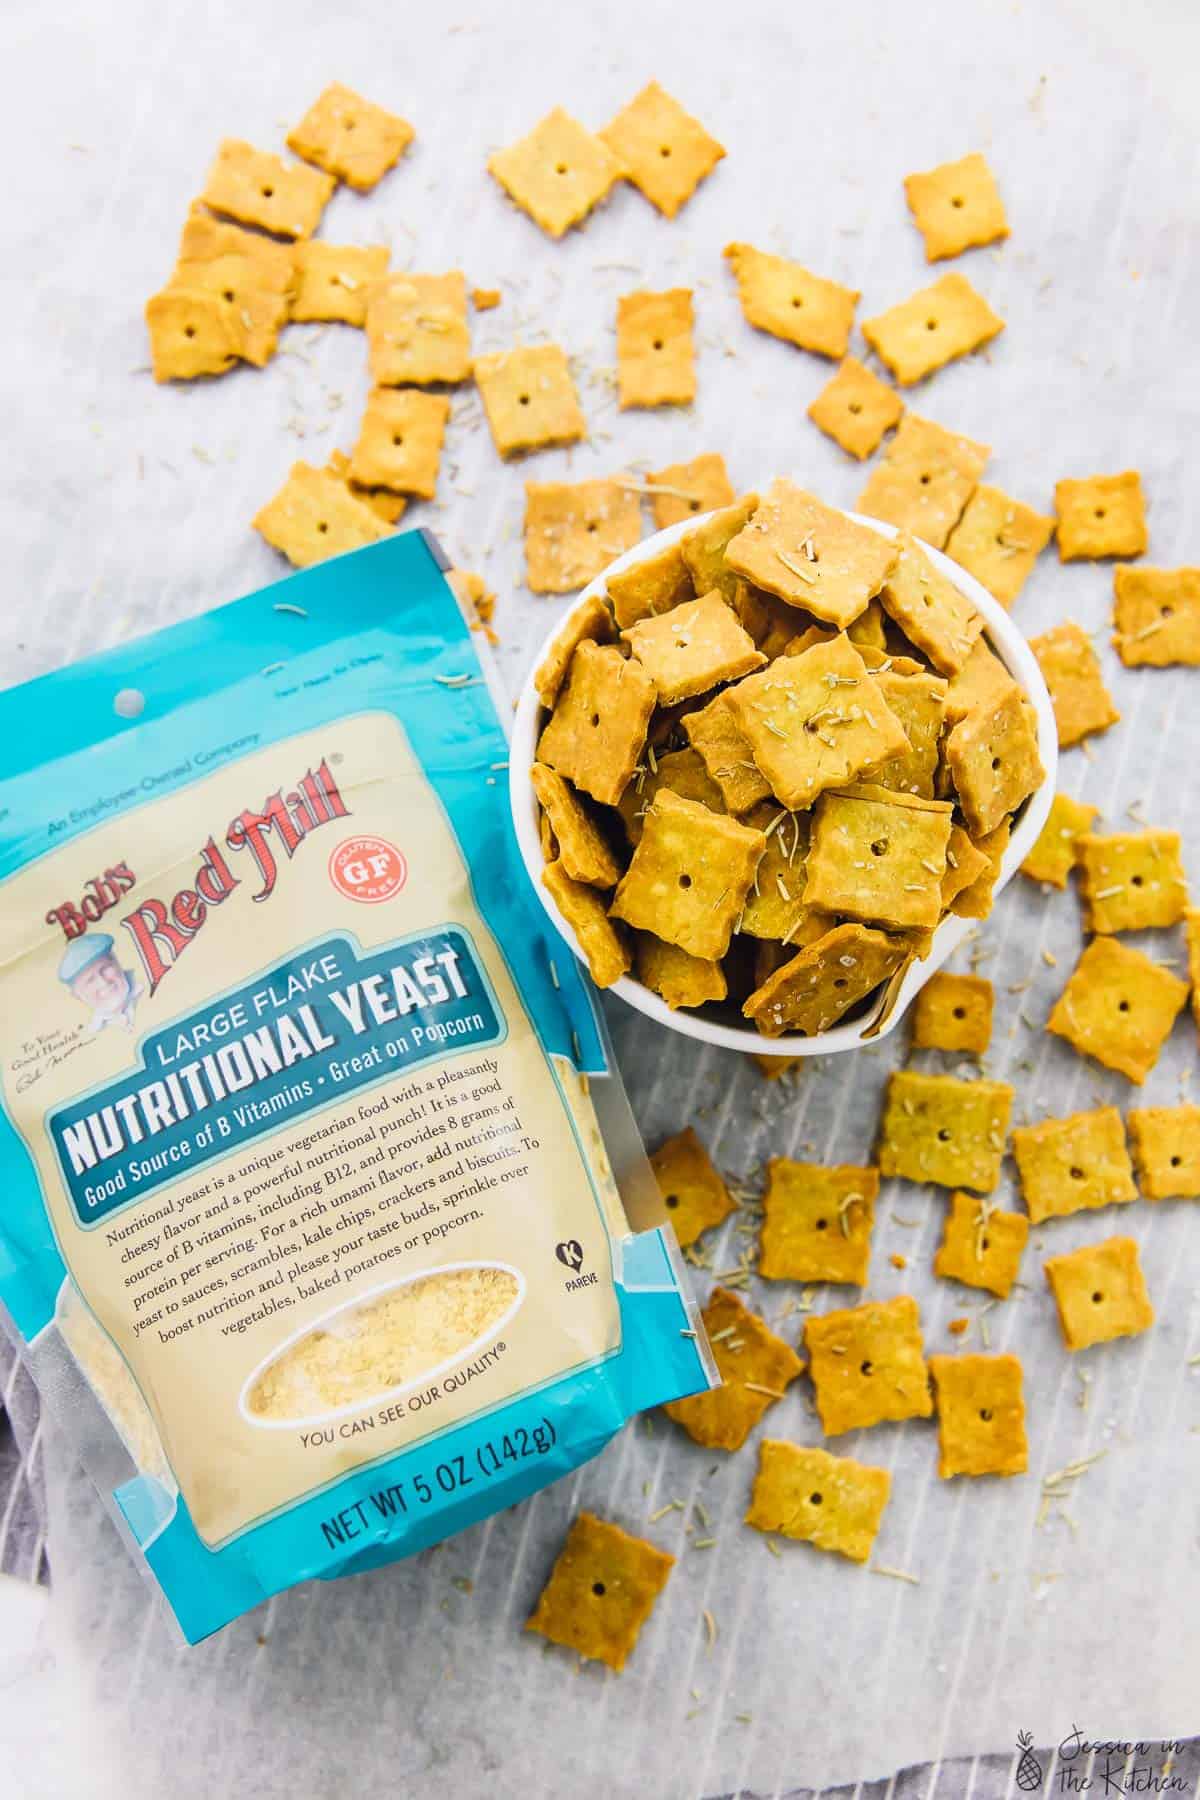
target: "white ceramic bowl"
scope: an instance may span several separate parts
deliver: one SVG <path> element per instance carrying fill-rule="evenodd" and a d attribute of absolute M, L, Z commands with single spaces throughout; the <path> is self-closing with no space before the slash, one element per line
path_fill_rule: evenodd
<path fill-rule="evenodd" d="M 610 990 L 653 1021 L 673 1031 L 715 1045 L 748 1053 L 814 1056 L 852 1049 L 892 1031 L 921 987 L 971 931 L 974 921 L 951 915 L 937 929 L 929 955 L 910 967 L 888 1017 L 869 1039 L 866 1034 L 877 1018 L 881 1003 L 877 997 L 856 1017 L 816 1036 L 768 1036 L 713 1015 L 715 1008 L 672 1011 L 658 995 L 631 977 L 620 978 Z M 1054 792 L 1058 741 L 1050 700 L 1039 668 L 1021 631 L 980 583 L 940 551 L 922 545 L 935 567 L 965 595 L 984 618 L 988 642 L 1029 698 L 1034 710 L 1045 781 L 1026 803 L 1010 839 L 993 892 L 998 895 L 1025 858 L 1044 825 Z M 570 613 L 566 614 L 547 637 L 537 655 L 517 703 L 510 752 L 510 800 L 517 838 L 528 874 L 553 925 L 577 957 L 587 964 L 574 932 L 563 919 L 541 879 L 543 861 L 538 828 L 538 806 L 529 777 L 545 714 L 533 683 L 533 675 Z M 673 543 L 708 515 L 695 515 L 652 536 L 618 558 L 580 594 L 576 607 L 605 594 L 608 577 L 630 568 Z M 846 516 L 888 538 L 897 535 L 894 527 L 850 512 Z"/>

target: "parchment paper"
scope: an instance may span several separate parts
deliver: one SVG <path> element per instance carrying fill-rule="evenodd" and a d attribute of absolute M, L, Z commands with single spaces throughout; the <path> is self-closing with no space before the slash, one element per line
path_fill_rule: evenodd
<path fill-rule="evenodd" d="M 789 469 L 834 502 L 853 503 L 863 475 L 803 419 L 830 368 L 744 327 L 719 252 L 732 237 L 777 249 L 862 290 L 866 317 L 930 278 L 899 185 L 904 174 L 979 147 L 993 160 L 1010 211 L 1011 242 L 960 263 L 1009 324 L 988 355 L 943 372 L 911 397 L 916 410 L 996 446 L 988 479 L 1047 510 L 1055 477 L 1140 467 L 1151 502 L 1151 560 L 1171 565 L 1200 555 L 1193 448 L 1200 420 L 1195 324 L 1200 262 L 1195 139 L 1161 107 L 1136 63 L 1100 50 L 1083 14 L 1047 5 L 662 6 L 618 0 L 591 10 L 546 0 L 422 10 L 264 3 L 65 2 L 3 22 L 10 95 L 0 119 L 14 235 L 5 269 L 7 419 L 0 484 L 6 580 L 0 670 L 9 682 L 255 587 L 283 571 L 248 523 L 295 457 L 351 447 L 367 383 L 359 333 L 294 327 L 273 366 L 182 390 L 152 386 L 139 310 L 170 270 L 180 223 L 221 134 L 274 147 L 328 78 L 343 79 L 413 118 L 418 144 L 372 197 L 338 193 L 322 230 L 331 241 L 389 240 L 397 262 L 503 288 L 503 308 L 474 322 L 478 350 L 549 334 L 580 357 L 591 444 L 501 467 L 468 395 L 456 404 L 437 507 L 412 510 L 500 590 L 501 670 L 513 690 L 561 607 L 521 588 L 522 483 L 722 450 L 741 486 Z M 1184 1735 L 1200 1717 L 1200 1390 L 1196 1204 L 1141 1205 L 1036 1231 L 1017 1296 L 986 1314 L 992 1344 L 1026 1360 L 1032 1471 L 1017 1482 L 937 1482 L 932 1426 L 882 1427 L 837 1446 L 893 1468 L 895 1485 L 876 1560 L 919 1578 L 916 1586 L 789 1546 L 778 1559 L 741 1523 L 756 1457 L 707 1455 L 662 1420 L 630 1430 L 580 1476 L 406 1566 L 285 1596 L 195 1651 L 179 1650 L 62 1444 L 47 1448 L 60 1662 L 99 1795 L 116 1767 L 122 1792 L 327 1797 L 364 1793 L 694 1795 L 865 1780 L 920 1760 L 1064 1739 Z M 750 1181 L 769 1152 L 860 1160 L 870 1153 L 883 1081 L 904 1039 L 770 1088 L 736 1057 L 663 1036 L 621 1009 L 611 1019 L 634 1106 L 650 1143 L 692 1119 L 729 1172 Z M 557 247 L 503 200 L 482 164 L 557 102 L 598 127 L 653 74 L 727 142 L 729 158 L 673 224 L 628 189 Z M 1046 557 L 1017 607 L 1030 632 L 1070 615 L 1094 632 L 1124 720 L 1085 755 L 1067 753 L 1061 781 L 1118 827 L 1131 800 L 1154 822 L 1182 829 L 1200 883 L 1195 676 L 1122 671 L 1107 646 L 1109 571 Z M 1019 1119 L 1133 1095 L 1039 1029 L 1080 947 L 1076 901 L 1020 882 L 1004 896 L 978 947 L 999 996 L 990 1071 L 1019 1083 Z M 681 1561 L 621 1679 L 584 1671 L 519 1630 L 580 1503 L 646 1532 Z M 1063 1354 L 1040 1272 L 1041 1256 L 1118 1230 L 1138 1236 L 1159 1321 L 1150 1334 L 1070 1360 Z M 692 284 L 699 314 L 699 399 L 691 412 L 617 414 L 608 382 L 618 293 Z M 895 1182 L 879 1204 L 871 1291 L 918 1294 L 931 1349 L 948 1349 L 947 1320 L 965 1314 L 980 1348 L 979 1300 L 930 1276 L 944 1198 Z M 1138 1102 L 1170 1102 L 1186 1091 L 1197 1041 L 1185 1017 Z M 1036 1526 L 1042 1475 L 1100 1449 L 1062 1519 Z M 800 1384 L 768 1417 L 768 1433 L 817 1441 Z M 730 1267 L 747 1241 L 733 1220 L 715 1246 L 715 1267 Z M 796 1290 L 755 1284 L 750 1298 L 775 1318 Z M 705 1507 L 715 1548 L 690 1548 L 695 1500 Z M 969 1791 L 959 1764 L 937 1793 Z"/>

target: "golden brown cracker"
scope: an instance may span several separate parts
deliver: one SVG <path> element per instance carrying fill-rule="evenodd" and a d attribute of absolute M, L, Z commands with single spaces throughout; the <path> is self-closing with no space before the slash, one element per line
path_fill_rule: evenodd
<path fill-rule="evenodd" d="M 677 542 L 648 557 L 643 556 L 623 572 L 611 574 L 606 584 L 618 626 L 623 630 L 643 619 L 661 614 L 695 597 L 690 574 L 683 560 L 681 547 Z"/>
<path fill-rule="evenodd" d="M 223 374 L 237 362 L 245 339 L 235 309 L 218 294 L 205 288 L 168 287 L 150 298 L 144 310 L 149 335 L 153 375 L 157 383 Z"/>
<path fill-rule="evenodd" d="M 617 367 L 619 406 L 623 409 L 691 404 L 696 392 L 692 291 L 686 287 L 657 292 L 641 290 L 618 297 L 617 318 Z"/>
<path fill-rule="evenodd" d="M 645 762 L 639 764 L 619 803 L 618 807 L 630 846 L 636 847 L 642 836 L 646 814 L 659 791 L 666 789 L 685 799 L 692 800 L 719 814 L 725 810 L 720 790 L 711 779 L 700 756 L 692 748 L 652 755 L 648 745 Z"/>
<path fill-rule="evenodd" d="M 1110 937 L 1100 936 L 1089 941 L 1047 1021 L 1046 1030 L 1069 1041 L 1074 1048 L 1141 1085 L 1156 1062 L 1188 995 L 1188 985 L 1143 953 Z"/>
<path fill-rule="evenodd" d="M 769 1159 L 758 1270 L 761 1279 L 866 1286 L 879 1178 L 878 1170 L 845 1165 L 827 1166 L 777 1157 Z"/>
<path fill-rule="evenodd" d="M 272 153 L 259 151 L 243 140 L 223 139 L 199 197 L 213 211 L 287 239 L 307 239 L 313 234 L 336 184 L 331 176 L 303 164 L 289 165 Z"/>
<path fill-rule="evenodd" d="M 736 722 L 726 693 L 720 693 L 701 709 L 688 713 L 681 723 L 690 744 L 702 759 L 709 775 L 719 790 L 726 809 L 733 814 L 746 814 L 760 802 L 769 798 L 771 791 L 753 759 L 751 745 Z"/>
<path fill-rule="evenodd" d="M 792 1031 L 801 1036 L 814 1036 L 827 1030 L 889 978 L 904 963 L 906 952 L 903 944 L 880 931 L 857 924 L 838 925 L 812 941 L 763 979 L 743 1004 L 743 1013 L 764 1036 L 779 1036 Z"/>
<path fill-rule="evenodd" d="M 664 1205 L 681 1247 L 688 1247 L 705 1231 L 723 1222 L 736 1208 L 727 1186 L 694 1128 L 690 1126 L 664 1142 L 650 1157 L 650 1163 L 663 1198 Z"/>
<path fill-rule="evenodd" d="M 949 908 L 957 916 L 978 919 L 986 918 L 992 910 L 994 889 L 1002 870 L 1003 861 L 1011 838 L 1011 821 L 1006 818 L 991 832 L 978 837 L 973 843 L 974 849 L 984 856 L 986 867 L 956 893 Z"/>
<path fill-rule="evenodd" d="M 808 816 L 789 813 L 768 802 L 758 805 L 745 816 L 745 823 L 763 832 L 767 843 L 739 922 L 739 932 L 750 937 L 799 946 L 808 939 L 812 910 L 804 901 L 805 873 L 809 834 Z M 821 921 L 811 935 L 820 936 L 828 927 L 828 921 Z"/>
<path fill-rule="evenodd" d="M 751 325 L 806 350 L 839 360 L 846 355 L 859 293 L 836 282 L 815 275 L 795 262 L 760 250 L 748 244 L 732 242 L 723 250 L 736 278 L 743 313 Z"/>
<path fill-rule="evenodd" d="M 1012 1148 L 1030 1221 L 1036 1225 L 1049 1219 L 1138 1199 L 1121 1113 L 1112 1106 L 1059 1118 L 1048 1118 L 1033 1126 L 1014 1127 Z"/>
<path fill-rule="evenodd" d="M 406 496 L 392 492 L 384 488 L 372 488 L 359 485 L 350 478 L 350 457 L 345 453 L 334 449 L 326 464 L 326 470 L 345 483 L 353 495 L 369 507 L 377 516 L 389 524 L 395 525 L 407 509 L 408 501 Z M 480 577 L 473 577 L 473 581 L 481 581 Z"/>
<path fill-rule="evenodd" d="M 647 725 L 656 702 L 655 687 L 641 667 L 612 646 L 585 639 L 575 647 L 556 705 L 541 733 L 536 757 L 601 804 L 617 805 L 637 765 L 645 742 Z"/>
<path fill-rule="evenodd" d="M 1126 667 L 1185 665 L 1200 666 L 1200 566 L 1168 569 L 1119 565 L 1114 570 L 1114 646 Z"/>
<path fill-rule="evenodd" d="M 534 685 L 544 707 L 552 707 L 575 650 L 581 642 L 610 643 L 615 636 L 612 613 L 601 597 L 593 596 L 571 610 L 534 674 Z"/>
<path fill-rule="evenodd" d="M 594 479 L 571 483 L 527 481 L 524 538 L 528 585 L 533 593 L 558 593 L 574 591 L 594 579 L 613 560 L 635 545 L 641 535 L 641 515 L 637 497 L 610 479 Z"/>
<path fill-rule="evenodd" d="M 951 730 L 945 744 L 945 760 L 970 832 L 976 839 L 995 830 L 1005 817 L 1015 812 L 1045 779 L 1034 728 L 1015 687 L 996 702 L 972 712 Z"/>
<path fill-rule="evenodd" d="M 725 154 L 724 147 L 657 82 L 652 80 L 598 134 L 617 158 L 631 183 L 665 216 L 672 219 Z"/>
<path fill-rule="evenodd" d="M 871 774 L 875 785 L 918 797 L 933 798 L 944 721 L 947 681 L 930 673 L 903 674 L 890 667 L 876 673 L 875 678 L 885 703 L 901 725 L 908 739 L 908 749 L 878 766 Z"/>
<path fill-rule="evenodd" d="M 677 605 L 664 614 L 641 620 L 620 634 L 658 688 L 660 704 L 668 705 L 698 695 L 762 667 L 766 660 L 723 599 L 716 591 Z"/>
<path fill-rule="evenodd" d="M 946 553 L 983 584 L 1003 607 L 1010 609 L 1028 579 L 1039 556 L 1055 532 L 1054 518 L 1045 516 L 993 486 L 981 483 L 975 490 L 946 542 Z"/>
<path fill-rule="evenodd" d="M 388 527 L 369 506 L 352 494 L 344 481 L 332 472 L 299 461 L 293 465 L 285 484 L 255 516 L 253 525 L 269 543 L 297 567 L 307 567 L 326 558 L 377 541 L 388 535 Z"/>
<path fill-rule="evenodd" d="M 602 139 L 592 134 L 561 107 L 555 107 L 526 137 L 488 157 L 487 168 L 513 201 L 552 238 L 559 239 L 607 196 L 615 182 L 626 173 L 623 164 Z"/>
<path fill-rule="evenodd" d="M 432 500 L 435 496 L 445 428 L 451 406 L 445 395 L 429 394 L 417 389 L 380 388 L 373 389 L 368 398 L 350 465 L 351 478 L 361 486 L 382 488 Z"/>
<path fill-rule="evenodd" d="M 726 563 L 725 552 L 728 545 L 741 531 L 758 506 L 758 494 L 750 493 L 716 512 L 683 535 L 680 541 L 681 552 L 698 594 L 718 590 L 732 603 L 741 578 Z"/>
<path fill-rule="evenodd" d="M 766 842 L 762 834 L 662 788 L 645 814 L 642 835 L 613 900 L 612 915 L 639 929 L 648 930 L 701 958 L 715 960 L 725 955 L 735 923 L 743 907 Z"/>
<path fill-rule="evenodd" d="M 825 1435 L 831 1436 L 885 1422 L 932 1416 L 933 1406 L 923 1348 L 918 1303 L 910 1296 L 902 1295 L 886 1302 L 873 1302 L 806 1320 L 805 1339 L 818 1412 Z"/>
<path fill-rule="evenodd" d="M 1054 797 L 1045 825 L 1020 868 L 1022 873 L 1034 880 L 1048 883 L 1061 889 L 1066 887 L 1069 876 L 1079 859 L 1078 838 L 1089 830 L 1093 822 L 1099 815 L 1099 809 L 1058 791 Z"/>
<path fill-rule="evenodd" d="M 478 356 L 475 362 L 475 377 L 496 449 L 503 458 L 538 449 L 577 442 L 587 436 L 587 427 L 565 351 L 557 344 L 541 344 Z"/>
<path fill-rule="evenodd" d="M 1181 1104 L 1173 1106 L 1131 1109 L 1127 1121 L 1137 1179 L 1144 1197 L 1153 1201 L 1171 1198 L 1200 1198 L 1200 1105 Z"/>
<path fill-rule="evenodd" d="M 1022 1366 L 1017 1356 L 970 1354 L 956 1356 L 932 1355 L 929 1364 L 937 1395 L 940 1477 L 995 1475 L 1010 1476 L 1026 1472 L 1028 1462 Z"/>
<path fill-rule="evenodd" d="M 951 530 L 956 525 L 990 458 L 990 448 L 907 411 L 858 499 L 857 510 L 894 525 L 938 549 L 944 548 Z"/>
<path fill-rule="evenodd" d="M 286 142 L 293 152 L 360 192 L 367 192 L 395 165 L 415 136 L 414 128 L 401 117 L 369 101 L 339 82 L 329 83 L 298 124 L 288 133 Z"/>
<path fill-rule="evenodd" d="M 986 345 L 1004 329 L 1004 323 L 965 276 L 951 272 L 874 318 L 861 322 L 864 338 L 903 387 L 912 385 L 949 363 Z"/>
<path fill-rule="evenodd" d="M 1046 1259 L 1043 1268 L 1057 1308 L 1065 1348 L 1075 1351 L 1125 1336 L 1138 1335 L 1153 1325 L 1155 1316 L 1141 1268 L 1137 1242 L 1131 1238 L 1118 1236 Z"/>
<path fill-rule="evenodd" d="M 960 1191 L 953 1192 L 941 1243 L 934 1259 L 934 1274 L 1007 1298 L 1015 1282 L 1030 1228 L 1028 1219 L 1022 1214 L 998 1210 L 991 1201 Z"/>
<path fill-rule="evenodd" d="M 931 975 L 916 997 L 913 1007 L 912 1046 L 916 1048 L 984 1055 L 990 1044 L 995 991 L 991 982 L 981 977 L 938 972 Z"/>
<path fill-rule="evenodd" d="M 525 1627 L 589 1659 L 598 1660 L 619 1672 L 629 1657 L 676 1560 L 652 1545 L 585 1511 L 575 1519 L 546 1586 Z"/>
<path fill-rule="evenodd" d="M 904 177 L 905 196 L 923 240 L 928 263 L 954 257 L 969 248 L 990 244 L 1009 236 L 1004 205 L 987 160 L 977 152 L 927 171 Z"/>
<path fill-rule="evenodd" d="M 613 925 L 607 914 L 604 901 L 594 887 L 575 881 L 567 874 L 561 861 L 547 863 L 541 876 L 559 911 L 574 933 L 586 959 L 593 980 L 599 988 L 610 986 L 630 970 L 632 959 L 624 935 Z"/>
<path fill-rule="evenodd" d="M 724 969 L 719 961 L 694 957 L 677 945 L 669 944 L 650 933 L 640 932 L 636 934 L 635 958 L 637 978 L 648 988 L 659 995 L 672 1012 L 681 1008 L 697 1008 L 707 1003 L 722 1001 L 727 997 L 728 985 Z"/>
<path fill-rule="evenodd" d="M 888 431 L 896 426 L 904 410 L 904 403 L 894 389 L 853 356 L 846 356 L 834 375 L 807 409 L 807 416 L 828 436 L 850 455 L 862 461 L 873 454 Z"/>
<path fill-rule="evenodd" d="M 336 246 L 321 240 L 312 240 L 298 245 L 295 252 L 297 277 L 296 291 L 291 302 L 291 316 L 296 322 L 337 321 L 360 327 L 365 326 L 368 288 L 385 276 L 390 258 L 387 246 Z"/>
<path fill-rule="evenodd" d="M 723 1385 L 694 1396 L 666 1404 L 663 1410 L 703 1447 L 733 1452 L 742 1447 L 753 1428 L 804 1368 L 803 1360 L 731 1291 L 717 1286 L 701 1314 Z"/>
<path fill-rule="evenodd" d="M 942 675 L 953 676 L 963 668 L 983 629 L 983 618 L 956 585 L 937 570 L 911 535 L 902 531 L 896 542 L 894 561 L 880 592 L 881 607 L 908 638 Z"/>
<path fill-rule="evenodd" d="M 891 1074 L 880 1129 L 878 1165 L 883 1175 L 990 1193 L 998 1184 L 1014 1090 L 1006 1083 L 898 1070 Z"/>
<path fill-rule="evenodd" d="M 457 384 L 470 378 L 472 367 L 465 280 L 461 270 L 442 274 L 392 273 L 371 286 L 367 291 L 366 328 L 370 372 L 374 384 L 386 386 Z"/>
<path fill-rule="evenodd" d="M 1085 929 L 1100 934 L 1168 927 L 1182 920 L 1187 909 L 1188 889 L 1181 856 L 1182 840 L 1178 832 L 1149 828 L 1140 831 L 1105 834 L 1081 833 L 1074 845 L 1080 869 L 1080 896 L 1085 912 Z"/>
<path fill-rule="evenodd" d="M 948 727 L 956 724 L 977 708 L 991 704 L 1016 685 L 1008 669 L 994 654 L 983 637 L 976 640 L 966 661 L 958 672 L 949 679 L 946 696 L 946 720 Z"/>
<path fill-rule="evenodd" d="M 946 851 L 946 872 L 942 884 L 942 905 L 944 911 L 950 910 L 958 896 L 971 887 L 990 867 L 988 856 L 975 845 L 962 827 L 954 823 Z"/>
<path fill-rule="evenodd" d="M 951 831 L 950 809 L 930 801 L 927 808 L 895 803 L 885 789 L 882 799 L 839 791 L 822 793 L 815 806 L 804 893 L 805 904 L 824 912 L 898 930 L 935 927 L 941 916 L 941 886 L 946 868 L 945 854 Z"/>
<path fill-rule="evenodd" d="M 651 497 L 651 509 L 656 529 L 662 529 L 688 517 L 730 505 L 735 500 L 735 492 L 730 481 L 723 456 L 710 452 L 647 475 L 645 481 Z"/>
<path fill-rule="evenodd" d="M 564 870 L 572 880 L 603 889 L 615 887 L 622 871 L 604 836 L 575 791 L 558 773 L 544 764 L 535 762 L 531 770 L 531 786 L 548 819 L 556 840 Z"/>
<path fill-rule="evenodd" d="M 1117 475 L 1061 480 L 1055 485 L 1055 507 L 1060 561 L 1142 556 L 1149 545 L 1140 475 L 1131 469 Z"/>
<path fill-rule="evenodd" d="M 733 571 L 792 606 L 803 608 L 819 621 L 843 628 L 859 616 L 882 587 L 896 560 L 895 548 L 887 538 L 857 523 L 784 478 L 774 480 L 745 526 L 726 546 L 725 561 Z"/>
<path fill-rule="evenodd" d="M 759 1531 L 779 1534 L 860 1563 L 868 1562 L 890 1493 L 891 1475 L 887 1469 L 866 1465 L 848 1457 L 838 1457 L 818 1447 L 804 1446 L 787 1441 L 765 1439 L 760 1446 L 760 1458 L 746 1523 Z"/>
<path fill-rule="evenodd" d="M 1091 734 L 1102 732 L 1118 721 L 1121 716 L 1106 688 L 1097 657 L 1088 636 L 1076 622 L 1069 620 L 1030 640 L 1030 645 L 1047 685 L 1053 707 L 1060 747 L 1069 748 Z"/>

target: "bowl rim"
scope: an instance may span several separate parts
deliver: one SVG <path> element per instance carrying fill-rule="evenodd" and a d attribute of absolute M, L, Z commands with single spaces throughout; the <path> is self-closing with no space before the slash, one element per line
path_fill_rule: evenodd
<path fill-rule="evenodd" d="M 918 992 L 979 923 L 953 914 L 937 927 L 929 955 L 909 967 L 890 1012 L 869 1038 L 863 1033 L 875 1023 L 877 1008 L 860 1019 L 812 1036 L 767 1036 L 751 1028 L 726 1025 L 685 1009 L 672 1011 L 661 997 L 627 974 L 607 988 L 652 1021 L 680 1035 L 742 1053 L 777 1057 L 809 1057 L 841 1052 L 879 1042 L 897 1027 Z M 586 970 L 588 961 L 572 928 L 560 914 L 541 878 L 544 862 L 538 825 L 538 803 L 529 779 L 544 710 L 533 680 L 550 647 L 574 614 L 594 598 L 607 598 L 607 581 L 667 548 L 712 516 L 712 510 L 689 516 L 649 536 L 618 557 L 584 587 L 546 635 L 531 662 L 515 706 L 510 744 L 509 797 L 512 820 L 525 870 L 553 927 Z M 997 897 L 1024 861 L 1046 821 L 1055 791 L 1058 745 L 1052 705 L 1041 671 L 1023 632 L 982 584 L 945 554 L 918 538 L 917 542 L 939 572 L 953 583 L 983 616 L 989 646 L 1003 662 L 1033 706 L 1045 779 L 1030 797 L 1007 846 L 993 890 Z M 897 527 L 847 509 L 838 509 L 850 520 L 892 540 L 900 533 Z"/>

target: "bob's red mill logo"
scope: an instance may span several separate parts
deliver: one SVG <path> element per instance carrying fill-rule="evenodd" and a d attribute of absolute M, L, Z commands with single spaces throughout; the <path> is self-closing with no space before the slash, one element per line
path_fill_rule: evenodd
<path fill-rule="evenodd" d="M 266 901 L 275 889 L 282 859 L 290 861 L 303 841 L 318 827 L 350 815 L 326 759 L 317 769 L 308 771 L 288 793 L 281 789 L 268 796 L 259 810 L 244 809 L 228 825 L 221 844 L 211 835 L 200 851 L 199 864 L 191 885 L 180 888 L 169 901 L 148 897 L 119 921 L 133 940 L 153 991 L 203 925 L 211 909 L 222 904 L 242 882 L 241 859 L 248 858 L 254 869 L 254 902 Z M 68 941 L 80 937 L 135 886 L 137 878 L 128 862 L 121 861 L 89 880 L 78 902 L 66 901 L 46 913 L 46 923 L 59 925 Z"/>

